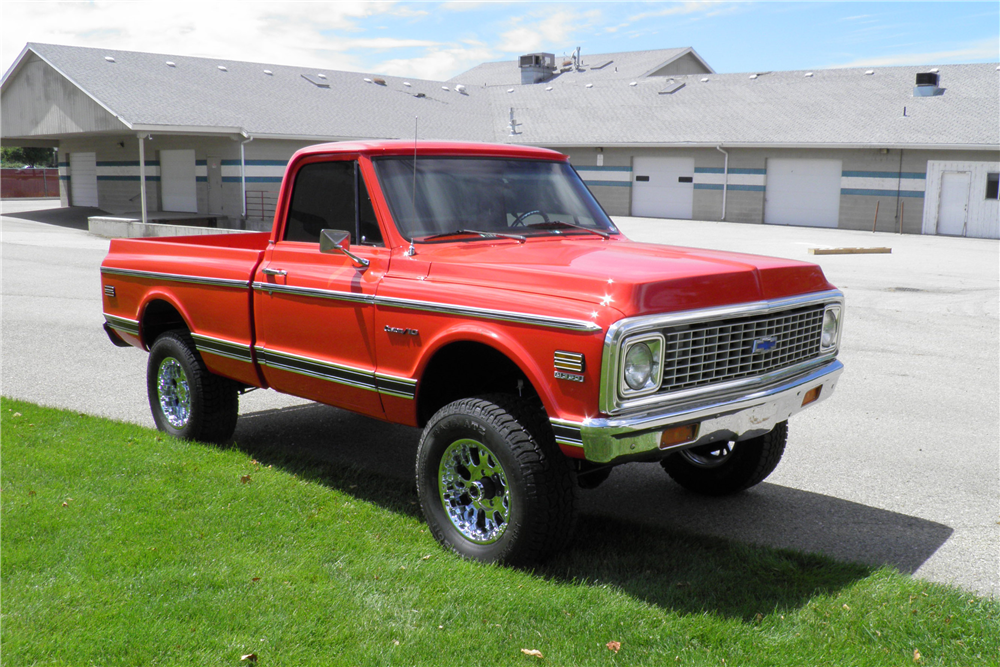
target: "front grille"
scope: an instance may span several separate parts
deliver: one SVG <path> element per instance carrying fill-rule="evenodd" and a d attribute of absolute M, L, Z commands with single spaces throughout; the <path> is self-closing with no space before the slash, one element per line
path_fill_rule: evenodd
<path fill-rule="evenodd" d="M 659 393 L 665 393 L 760 375 L 785 368 L 820 356 L 820 345 L 824 306 L 820 305 L 775 313 L 670 327 L 662 331 L 666 342 L 663 379 Z M 770 350 L 754 352 L 755 343 L 769 345 L 772 338 L 774 345 Z"/>

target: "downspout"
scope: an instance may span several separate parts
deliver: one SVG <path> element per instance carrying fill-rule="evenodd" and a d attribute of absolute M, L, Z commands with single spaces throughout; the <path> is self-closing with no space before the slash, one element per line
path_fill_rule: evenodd
<path fill-rule="evenodd" d="M 900 208 L 902 171 L 903 157 L 903 150 L 901 147 L 900 151 L 897 186 L 896 203 L 896 214 L 895 218 L 899 221 L 899 229 L 902 230 L 902 224 Z"/>
<path fill-rule="evenodd" d="M 721 144 L 715 148 L 725 155 L 724 166 L 724 180 L 723 189 L 722 212 L 721 221 L 725 221 L 726 217 L 726 207 L 728 184 L 728 162 L 729 156 L 728 152 L 722 149 Z"/>
<path fill-rule="evenodd" d="M 253 137 L 248 135 L 244 131 L 243 136 L 248 137 L 240 143 L 241 177 L 242 203 L 242 218 L 245 227 L 247 216 L 246 193 L 246 177 L 245 168 L 246 164 L 245 155 L 245 145 L 253 140 Z"/>
<path fill-rule="evenodd" d="M 139 147 L 139 159 L 141 210 L 141 220 L 143 224 L 147 224 L 147 206 L 146 183 L 145 164 L 144 143 L 149 134 L 138 133 Z"/>

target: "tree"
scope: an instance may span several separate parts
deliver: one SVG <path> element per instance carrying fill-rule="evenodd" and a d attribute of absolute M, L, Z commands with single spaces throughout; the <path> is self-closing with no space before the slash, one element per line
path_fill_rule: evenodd
<path fill-rule="evenodd" d="M 26 166 L 45 167 L 55 165 L 55 151 L 51 148 L 45 148 L 10 146 L 2 146 L 0 150 L 0 166 L 7 168 L 18 168 Z"/>

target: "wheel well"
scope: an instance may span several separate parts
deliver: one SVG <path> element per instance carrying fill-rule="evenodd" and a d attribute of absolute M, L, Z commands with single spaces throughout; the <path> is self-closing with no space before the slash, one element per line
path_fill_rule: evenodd
<path fill-rule="evenodd" d="M 188 326 L 178 311 L 168 302 L 161 300 L 152 300 L 144 309 L 141 322 L 141 329 L 143 342 L 148 350 L 158 337 L 167 331 L 181 329 L 188 331 Z"/>
<path fill-rule="evenodd" d="M 504 393 L 528 397 L 538 395 L 530 381 L 517 365 L 501 352 L 487 345 L 474 342 L 457 342 L 448 345 L 435 353 L 420 379 L 417 412 L 418 422 L 421 427 L 441 408 L 455 400 L 493 393 Z"/>

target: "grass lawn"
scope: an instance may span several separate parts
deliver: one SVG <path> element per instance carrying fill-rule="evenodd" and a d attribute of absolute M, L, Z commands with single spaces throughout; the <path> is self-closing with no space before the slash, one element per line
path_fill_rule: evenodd
<path fill-rule="evenodd" d="M 280 449 L 253 453 L 170 439 L 156 431 L 6 399 L 0 405 L 2 436 L 0 575 L 2 579 L 2 665 L 416 665 L 997 665 L 1000 661 L 1000 603 L 882 569 L 836 562 L 827 558 L 587 518 L 572 549 L 533 572 L 468 563 L 441 551 L 426 529 L 417 510 L 415 489 L 353 470 L 320 465 Z"/>

